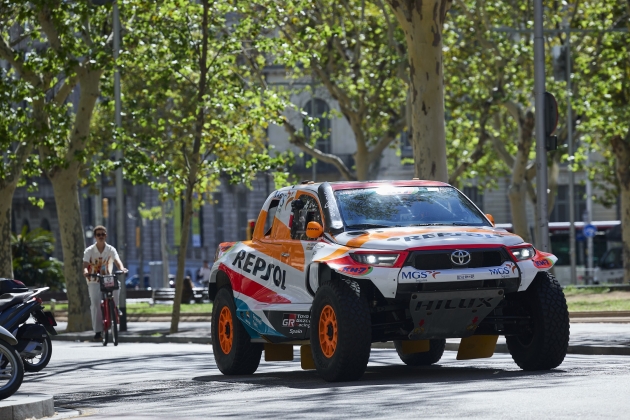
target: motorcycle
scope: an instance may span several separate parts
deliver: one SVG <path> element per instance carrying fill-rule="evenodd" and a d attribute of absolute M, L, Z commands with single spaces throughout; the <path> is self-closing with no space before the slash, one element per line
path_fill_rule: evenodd
<path fill-rule="evenodd" d="M 30 291 L 21 281 L 10 279 L 0 279 L 0 325 L 13 334 L 17 342 L 14 347 L 20 355 L 24 366 L 24 370 L 28 372 L 38 372 L 45 368 L 49 362 L 52 354 L 52 343 L 49 335 L 58 335 L 54 327 L 58 325 L 50 311 L 43 312 L 42 299 L 36 296 L 50 288 L 46 287 L 35 289 Z M 32 315 L 34 323 L 28 322 Z"/>
<path fill-rule="evenodd" d="M 0 400 L 10 397 L 19 389 L 22 383 L 24 374 L 24 367 L 20 355 L 14 346 L 18 344 L 18 340 L 8 331 L 0 326 Z"/>

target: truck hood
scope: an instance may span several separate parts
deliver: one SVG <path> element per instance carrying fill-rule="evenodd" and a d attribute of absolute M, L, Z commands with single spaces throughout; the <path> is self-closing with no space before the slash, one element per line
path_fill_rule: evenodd
<path fill-rule="evenodd" d="M 416 248 L 440 246 L 464 247 L 468 245 L 485 245 L 510 246 L 520 244 L 524 242 L 521 237 L 503 229 L 491 227 L 433 226 L 425 227 L 404 227 L 380 228 L 345 232 L 335 236 L 336 243 L 350 247 L 372 249 L 395 250 L 405 250 L 411 248 Z"/>

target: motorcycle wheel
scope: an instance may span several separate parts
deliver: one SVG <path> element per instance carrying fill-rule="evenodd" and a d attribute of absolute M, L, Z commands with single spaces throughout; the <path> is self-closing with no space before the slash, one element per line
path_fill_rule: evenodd
<path fill-rule="evenodd" d="M 117 313 L 117 309 L 113 300 L 113 299 L 109 301 L 109 308 L 110 324 L 112 335 L 112 341 L 115 347 L 118 345 L 118 332 Z"/>
<path fill-rule="evenodd" d="M 39 355 L 32 358 L 27 358 L 21 357 L 24 365 L 24 370 L 27 372 L 38 372 L 45 368 L 48 364 L 51 358 L 52 352 L 52 343 L 50 337 L 47 335 L 42 343 L 42 351 Z"/>
<path fill-rule="evenodd" d="M 20 387 L 22 383 L 24 374 L 24 366 L 21 357 L 15 348 L 3 340 L 0 340 L 0 400 L 5 399 L 13 395 Z"/>

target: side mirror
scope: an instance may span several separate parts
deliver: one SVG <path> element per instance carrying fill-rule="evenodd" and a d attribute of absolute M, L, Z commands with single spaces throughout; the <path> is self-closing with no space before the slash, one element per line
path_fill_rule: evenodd
<path fill-rule="evenodd" d="M 493 228 L 495 226 L 495 222 L 493 216 L 490 214 L 485 214 L 485 215 L 492 224 Z"/>
<path fill-rule="evenodd" d="M 306 234 L 308 238 L 314 239 L 319 238 L 323 233 L 323 229 L 322 225 L 317 222 L 313 221 L 312 221 L 308 223 L 306 230 Z"/>

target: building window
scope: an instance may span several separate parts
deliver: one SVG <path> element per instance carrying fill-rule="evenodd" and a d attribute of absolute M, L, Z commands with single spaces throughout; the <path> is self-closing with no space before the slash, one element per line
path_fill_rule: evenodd
<path fill-rule="evenodd" d="M 469 187 L 464 187 L 462 192 L 482 211 L 484 211 L 483 198 L 483 192 L 481 192 L 477 186 L 467 186 Z"/>
<path fill-rule="evenodd" d="M 557 191 L 554 207 L 549 219 L 550 222 L 565 222 L 569 221 L 569 189 L 568 185 L 559 185 Z M 583 215 L 586 209 L 585 188 L 584 186 L 574 186 L 574 200 L 575 221 L 580 221 L 583 219 Z"/>
<path fill-rule="evenodd" d="M 316 98 L 307 102 L 304 108 L 309 117 L 318 118 L 319 120 L 317 127 L 321 135 L 316 142 L 315 147 L 324 153 L 332 153 L 332 139 L 330 115 L 330 108 L 324 100 Z M 310 140 L 311 130 L 305 123 L 304 128 L 304 134 L 307 141 Z"/>
<path fill-rule="evenodd" d="M 224 228 L 223 205 L 223 193 L 214 193 L 213 196 L 214 203 L 213 208 L 214 218 L 215 240 L 217 245 L 225 241 L 224 238 Z"/>
<path fill-rule="evenodd" d="M 47 231 L 51 231 L 51 227 L 49 222 L 48 219 L 45 218 L 41 220 L 40 227 L 41 228 Z"/>
<path fill-rule="evenodd" d="M 247 213 L 247 191 L 238 191 L 236 194 L 237 218 L 237 228 L 238 236 L 237 240 L 246 240 L 247 236 L 247 227 L 248 222 Z"/>

